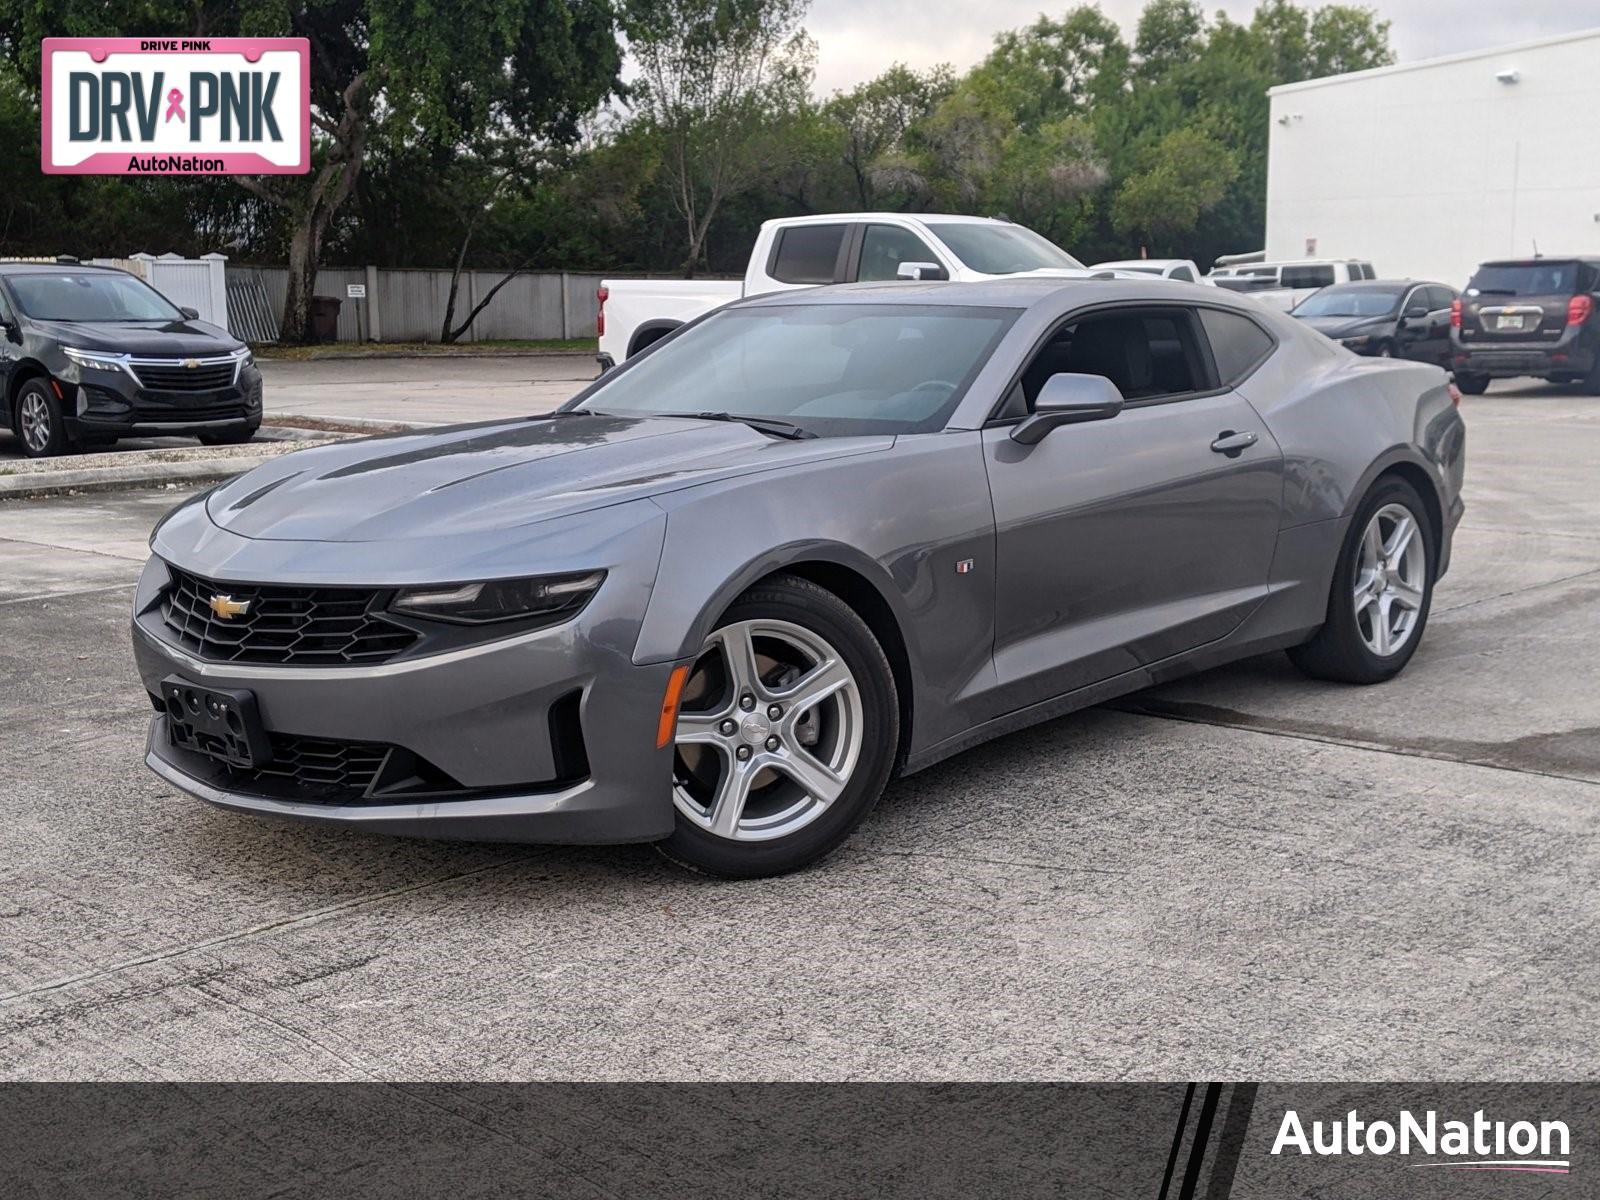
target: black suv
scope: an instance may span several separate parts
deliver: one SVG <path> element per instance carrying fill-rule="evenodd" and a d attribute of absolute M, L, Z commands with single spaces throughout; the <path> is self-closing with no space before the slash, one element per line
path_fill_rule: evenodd
<path fill-rule="evenodd" d="M 1359 355 L 1379 357 L 1404 357 L 1448 368 L 1451 354 L 1450 322 L 1457 295 L 1454 289 L 1435 282 L 1407 280 L 1366 280 L 1323 287 L 1291 310 L 1291 315 Z"/>
<path fill-rule="evenodd" d="M 198 320 L 194 309 L 180 309 L 136 276 L 116 269 L 74 264 L 0 263 L 0 424 L 17 435 L 28 457 L 55 455 L 80 445 L 113 443 L 119 437 L 139 435 L 190 435 L 208 444 L 241 443 L 254 436 L 262 417 L 262 380 L 248 348 L 221 328 Z"/>
<path fill-rule="evenodd" d="M 1479 267 L 1452 313 L 1452 365 L 1459 390 L 1473 395 L 1483 392 L 1491 378 L 1533 376 L 1560 383 L 1583 382 L 1588 393 L 1600 395 L 1600 258 L 1539 257 L 1486 262 Z"/>

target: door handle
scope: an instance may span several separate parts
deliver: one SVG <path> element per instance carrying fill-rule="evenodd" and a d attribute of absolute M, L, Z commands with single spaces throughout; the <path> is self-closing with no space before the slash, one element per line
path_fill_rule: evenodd
<path fill-rule="evenodd" d="M 1211 450 L 1234 458 L 1258 441 L 1258 434 L 1249 431 L 1239 432 L 1225 430 L 1211 444 Z"/>

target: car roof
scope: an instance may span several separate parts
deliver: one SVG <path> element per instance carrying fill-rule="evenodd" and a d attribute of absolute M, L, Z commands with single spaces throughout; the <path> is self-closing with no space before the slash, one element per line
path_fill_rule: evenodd
<path fill-rule="evenodd" d="M 1405 278 L 1391 279 L 1360 280 L 1330 285 L 1320 290 L 1344 292 L 1348 291 L 1379 290 L 1418 286 L 1432 286 L 1456 290 L 1451 286 L 1435 280 L 1424 280 Z"/>
<path fill-rule="evenodd" d="M 54 262 L 0 261 L 0 275 L 79 273 L 83 271 L 92 271 L 127 274 L 118 268 L 88 263 Z"/>
<path fill-rule="evenodd" d="M 1542 254 L 1538 256 L 1489 260 L 1482 262 L 1479 267 L 1488 266 L 1498 267 L 1507 266 L 1535 266 L 1553 263 L 1576 262 L 1592 265 L 1600 265 L 1600 257 L 1589 255 Z"/>
<path fill-rule="evenodd" d="M 813 214 L 769 219 L 763 225 L 777 225 L 824 224 L 848 222 L 895 221 L 911 221 L 931 225 L 957 222 L 1009 226 L 1016 222 L 994 218 L 966 215 L 914 212 L 860 211 Z"/>
<path fill-rule="evenodd" d="M 1066 305 L 1123 301 L 1147 301 L 1153 303 L 1205 302 L 1254 312 L 1253 302 L 1240 302 L 1210 286 L 1145 276 L 1138 279 L 1048 276 L 1024 276 L 970 282 L 910 280 L 844 284 L 767 293 L 736 302 L 728 307 L 774 307 L 813 304 L 902 304 L 1026 309 L 1039 305 Z"/>

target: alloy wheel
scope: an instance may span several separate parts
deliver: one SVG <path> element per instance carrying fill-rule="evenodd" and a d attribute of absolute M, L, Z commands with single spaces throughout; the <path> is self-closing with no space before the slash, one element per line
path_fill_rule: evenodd
<path fill-rule="evenodd" d="M 1361 539 L 1353 596 L 1357 630 L 1370 651 L 1381 657 L 1391 656 L 1406 645 L 1415 630 L 1424 602 L 1427 565 L 1424 535 L 1414 514 L 1402 504 L 1392 503 L 1381 507 L 1370 519 Z"/>
<path fill-rule="evenodd" d="M 864 732 L 861 690 L 850 668 L 836 648 L 813 630 L 780 619 L 734 622 L 711 633 L 685 687 L 675 735 L 674 804 L 687 819 L 717 837 L 733 841 L 762 841 L 788 836 L 818 819 L 842 794 L 861 754 Z"/>
<path fill-rule="evenodd" d="M 48 403 L 45 397 L 36 391 L 30 391 L 22 398 L 20 414 L 20 432 L 25 446 L 33 453 L 41 453 L 46 449 L 52 439 L 52 423 Z"/>

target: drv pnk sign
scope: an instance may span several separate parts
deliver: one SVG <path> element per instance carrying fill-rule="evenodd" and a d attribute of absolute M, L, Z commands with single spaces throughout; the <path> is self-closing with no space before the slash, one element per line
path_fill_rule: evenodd
<path fill-rule="evenodd" d="M 88 174 L 290 174 L 310 170 L 309 51 L 307 38 L 46 38 L 43 42 L 41 159 L 44 172 Z"/>

